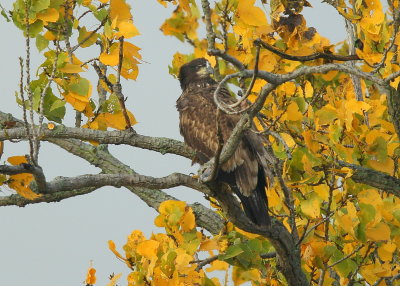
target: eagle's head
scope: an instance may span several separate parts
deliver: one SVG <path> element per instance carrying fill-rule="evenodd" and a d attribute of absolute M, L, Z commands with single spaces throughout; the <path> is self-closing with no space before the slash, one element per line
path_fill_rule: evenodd
<path fill-rule="evenodd" d="M 208 80 L 212 80 L 210 76 L 213 74 L 213 70 L 210 64 L 205 58 L 199 58 L 192 61 L 181 66 L 179 73 L 179 79 L 182 90 L 186 89 L 189 84 L 194 83 L 201 81 Z"/>

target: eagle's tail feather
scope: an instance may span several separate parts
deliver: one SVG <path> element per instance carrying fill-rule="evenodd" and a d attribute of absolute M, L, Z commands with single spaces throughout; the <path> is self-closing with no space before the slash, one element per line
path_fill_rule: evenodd
<path fill-rule="evenodd" d="M 239 190 L 235 190 L 235 192 L 238 196 L 242 204 L 245 213 L 255 224 L 260 225 L 270 225 L 270 218 L 268 212 L 268 202 L 265 190 L 266 185 L 266 181 L 265 176 L 262 170 L 259 170 L 258 175 L 258 180 L 257 185 L 255 190 L 253 190 L 250 196 L 244 196 Z"/>

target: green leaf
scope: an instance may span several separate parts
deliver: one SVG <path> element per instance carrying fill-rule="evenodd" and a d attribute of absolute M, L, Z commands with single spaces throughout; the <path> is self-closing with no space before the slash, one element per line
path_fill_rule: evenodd
<path fill-rule="evenodd" d="M 48 8 L 50 4 L 50 0 L 33 0 L 32 2 L 31 9 L 34 11 L 38 12 L 44 10 Z"/>
<path fill-rule="evenodd" d="M 79 43 L 83 42 L 82 44 L 81 45 L 82 48 L 88 47 L 92 45 L 96 42 L 97 38 L 97 34 L 95 33 L 91 35 L 92 32 L 86 30 L 86 27 L 82 27 L 79 31 L 78 43 Z M 89 37 L 88 39 L 86 38 Z"/>
<path fill-rule="evenodd" d="M 0 175 L 0 185 L 5 184 L 3 183 L 7 181 L 7 180 L 6 176 L 1 174 Z"/>
<path fill-rule="evenodd" d="M 29 36 L 33 38 L 35 38 L 41 31 L 42 33 L 43 27 L 43 22 L 41 20 L 37 20 L 29 26 Z"/>
<path fill-rule="evenodd" d="M 220 255 L 220 259 L 223 260 L 224 260 L 235 257 L 244 252 L 244 250 L 238 245 L 233 245 L 229 247 L 228 247 L 227 251 L 224 254 Z"/>
<path fill-rule="evenodd" d="M 374 219 L 376 214 L 376 210 L 375 209 L 372 205 L 368 204 L 360 203 L 359 205 L 360 211 L 358 214 L 361 223 L 362 223 L 366 224 Z"/>
<path fill-rule="evenodd" d="M 108 9 L 102 8 L 104 9 L 97 10 L 93 12 L 93 14 L 96 18 L 97 20 L 102 21 L 107 17 L 109 12 L 108 13 Z"/>
<path fill-rule="evenodd" d="M 203 285 L 206 286 L 215 286 L 215 285 L 212 280 L 207 277 L 205 277 L 205 280 Z"/>
<path fill-rule="evenodd" d="M 69 87 L 70 91 L 82 96 L 86 96 L 88 94 L 89 90 L 90 84 L 88 80 L 84 78 L 80 78 L 78 83 L 72 84 Z"/>
<path fill-rule="evenodd" d="M 7 20 L 5 21 L 9 22 L 11 21 L 9 17 L 7 16 L 7 12 L 1 4 L 0 3 L 1 15 Z"/>
<path fill-rule="evenodd" d="M 36 47 L 38 48 L 39 52 L 40 52 L 46 48 L 48 47 L 49 41 L 40 34 L 39 33 L 36 37 Z"/>
<path fill-rule="evenodd" d="M 57 100 L 56 100 L 52 103 L 50 108 L 49 110 L 50 112 L 55 110 L 59 108 L 61 108 L 65 106 L 66 102 L 57 98 Z"/>
<path fill-rule="evenodd" d="M 366 240 L 366 235 L 365 231 L 366 227 L 366 223 L 361 223 L 357 225 L 356 230 L 356 235 L 357 239 L 358 239 L 363 242 L 367 241 Z"/>

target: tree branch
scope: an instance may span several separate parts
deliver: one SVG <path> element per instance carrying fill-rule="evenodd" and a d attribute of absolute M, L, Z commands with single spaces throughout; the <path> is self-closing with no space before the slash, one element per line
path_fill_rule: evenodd
<path fill-rule="evenodd" d="M 340 61 L 347 61 L 362 60 L 357 56 L 359 55 L 354 54 L 346 56 L 332 54 L 328 53 L 324 53 L 318 52 L 310 55 L 304 56 L 296 56 L 287 54 L 272 46 L 267 43 L 264 42 L 260 39 L 258 39 L 254 41 L 255 43 L 260 45 L 265 49 L 276 54 L 282 58 L 289 60 L 303 62 L 310 61 L 322 58 L 323 59 L 333 60 Z"/>
<path fill-rule="evenodd" d="M 47 183 L 48 193 L 55 193 L 69 191 L 74 189 L 91 188 L 91 187 L 98 188 L 105 186 L 111 186 L 118 187 L 127 186 L 140 187 L 150 189 L 167 189 L 179 186 L 185 186 L 199 191 L 207 195 L 211 195 L 210 190 L 205 185 L 201 184 L 190 176 L 178 173 L 174 173 L 161 178 L 156 178 L 135 173 L 133 174 L 106 174 L 84 175 L 73 177 L 58 177 Z"/>

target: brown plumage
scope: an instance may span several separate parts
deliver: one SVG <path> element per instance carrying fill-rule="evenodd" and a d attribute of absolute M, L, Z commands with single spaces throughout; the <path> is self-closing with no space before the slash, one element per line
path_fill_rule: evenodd
<path fill-rule="evenodd" d="M 211 72 L 208 61 L 201 58 L 192 61 L 182 66 L 179 75 L 180 84 L 183 92 L 177 101 L 177 107 L 180 117 L 180 131 L 187 145 L 198 152 L 194 162 L 203 164 L 213 158 L 218 148 L 217 123 L 217 108 L 214 102 L 213 95 L 218 85 L 210 76 Z M 272 180 L 272 175 L 267 162 L 268 155 L 263 145 L 262 139 L 255 133 L 251 131 L 245 131 L 241 141 L 234 154 L 226 163 L 221 166 L 216 180 L 228 183 L 241 201 L 246 215 L 255 223 L 259 225 L 269 224 L 268 205 L 265 189 L 267 185 L 267 178 Z M 218 124 L 221 130 L 223 141 L 227 141 L 240 118 L 240 115 L 231 115 L 220 111 L 218 117 Z M 229 103 L 235 102 L 227 89 L 221 88 L 218 95 L 220 100 Z"/>

